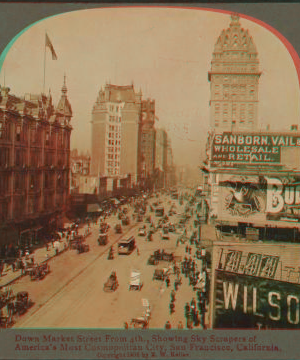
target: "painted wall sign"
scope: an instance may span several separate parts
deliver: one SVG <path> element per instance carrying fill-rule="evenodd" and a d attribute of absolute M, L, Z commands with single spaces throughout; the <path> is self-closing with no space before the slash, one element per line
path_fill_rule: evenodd
<path fill-rule="evenodd" d="M 300 137 L 298 136 L 275 135 L 269 134 L 237 134 L 224 132 L 226 133 L 214 135 L 211 147 L 211 159 L 213 164 L 220 163 L 225 166 L 229 166 L 235 163 L 269 163 L 280 164 L 281 147 L 300 147 Z"/>
<path fill-rule="evenodd" d="M 218 220 L 230 220 L 241 221 L 246 219 L 253 221 L 282 220 L 280 221 L 300 222 L 300 178 L 295 176 L 270 178 L 272 177 L 261 176 L 254 181 L 249 178 L 241 176 L 234 176 L 221 180 L 219 184 L 219 197 Z"/>
<path fill-rule="evenodd" d="M 300 329 L 300 285 L 286 282 L 233 273 L 220 270 L 216 270 L 215 292 L 216 296 L 215 303 L 215 313 L 214 328 L 264 328 L 287 329 Z"/>

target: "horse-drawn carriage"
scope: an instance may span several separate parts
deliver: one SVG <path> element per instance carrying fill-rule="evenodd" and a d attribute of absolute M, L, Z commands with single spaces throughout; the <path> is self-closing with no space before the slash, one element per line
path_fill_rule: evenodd
<path fill-rule="evenodd" d="M 109 227 L 110 227 L 108 223 L 104 222 L 103 221 L 100 225 L 100 234 L 102 233 L 106 233 L 108 231 Z"/>
<path fill-rule="evenodd" d="M 149 319 L 145 316 L 141 316 L 143 317 L 139 317 L 131 319 L 130 326 L 130 327 L 135 328 L 145 329 L 148 328 L 149 324 Z"/>
<path fill-rule="evenodd" d="M 89 252 L 90 249 L 88 244 L 86 244 L 82 242 L 78 244 L 77 249 L 77 253 L 79 254 L 87 252 Z"/>
<path fill-rule="evenodd" d="M 82 235 L 79 235 L 75 236 L 71 239 L 69 241 L 69 248 L 72 249 L 77 250 L 78 246 L 78 244 L 84 241 L 84 237 Z"/>
<path fill-rule="evenodd" d="M 29 298 L 29 295 L 27 291 L 17 292 L 15 303 L 14 301 L 14 310 L 13 312 L 14 314 L 23 315 L 31 305 L 32 304 Z"/>
<path fill-rule="evenodd" d="M 6 328 L 13 325 L 14 321 L 13 316 L 16 315 L 20 316 L 24 314 L 33 304 L 33 302 L 29 299 L 29 295 L 27 291 L 18 292 L 16 296 L 10 291 L 10 295 L 9 296 L 6 300 L 6 302 L 1 304 L 0 309 L 1 314 L 0 317 L 0 327 L 4 327 Z"/>
<path fill-rule="evenodd" d="M 153 280 L 159 280 L 163 281 L 168 277 L 169 273 L 169 269 L 168 268 L 164 268 L 162 269 L 156 269 L 154 272 L 153 276 Z"/>
<path fill-rule="evenodd" d="M 125 216 L 122 220 L 122 225 L 125 226 L 130 224 L 130 221 L 128 216 Z"/>
<path fill-rule="evenodd" d="M 106 233 L 100 233 L 98 239 L 98 244 L 101 245 L 107 245 L 108 241 L 108 234 Z"/>
<path fill-rule="evenodd" d="M 29 273 L 31 281 L 36 280 L 40 280 L 44 278 L 50 271 L 50 267 L 48 263 L 46 262 L 34 266 L 32 269 L 31 268 Z"/>
<path fill-rule="evenodd" d="M 169 232 L 167 228 L 165 227 L 164 227 L 161 233 L 161 239 L 164 240 L 169 240 L 170 238 Z"/>
<path fill-rule="evenodd" d="M 129 286 L 129 290 L 138 290 L 140 291 L 143 285 L 141 281 L 141 275 L 140 271 L 136 270 L 132 270 L 131 272 Z"/>
<path fill-rule="evenodd" d="M 149 326 L 149 321 L 151 316 L 151 312 L 148 300 L 146 299 L 142 299 L 143 303 L 145 302 L 145 304 L 144 303 L 145 308 L 143 316 L 134 318 L 131 319 L 130 326 L 132 328 L 136 328 L 147 329 Z M 146 303 L 148 304 L 146 305 L 145 305 Z"/>
<path fill-rule="evenodd" d="M 115 271 L 113 271 L 106 282 L 105 282 L 103 290 L 106 292 L 112 292 L 116 290 L 119 284 L 118 283 L 117 276 Z"/>
<path fill-rule="evenodd" d="M 150 256 L 148 260 L 148 264 L 151 265 L 155 265 L 159 264 L 159 260 L 154 256 L 156 255 L 150 255 Z"/>
<path fill-rule="evenodd" d="M 121 234 L 122 232 L 122 228 L 121 224 L 116 224 L 115 227 L 115 231 L 117 234 Z"/>

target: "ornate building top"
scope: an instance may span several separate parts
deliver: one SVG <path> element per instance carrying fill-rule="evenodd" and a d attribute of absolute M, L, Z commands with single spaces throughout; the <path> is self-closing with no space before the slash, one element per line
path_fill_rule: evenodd
<path fill-rule="evenodd" d="M 212 71 L 227 71 L 231 72 L 237 70 L 240 72 L 258 72 L 258 67 L 257 50 L 252 38 L 249 34 L 248 30 L 243 29 L 240 23 L 238 14 L 231 14 L 231 22 L 228 28 L 223 30 L 217 40 L 214 50 L 212 64 Z M 241 66 L 237 69 L 229 69 L 226 67 L 229 61 L 231 63 L 248 63 L 250 62 L 254 65 L 250 67 L 249 66 L 243 67 Z"/>

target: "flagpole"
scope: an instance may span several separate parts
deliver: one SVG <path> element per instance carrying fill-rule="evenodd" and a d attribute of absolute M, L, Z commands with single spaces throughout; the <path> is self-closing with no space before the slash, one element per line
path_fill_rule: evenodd
<path fill-rule="evenodd" d="M 45 94 L 45 84 L 46 68 L 46 42 L 45 40 L 44 53 L 44 70 L 43 85 L 43 94 Z M 45 33 L 45 39 L 46 37 L 46 31 Z"/>

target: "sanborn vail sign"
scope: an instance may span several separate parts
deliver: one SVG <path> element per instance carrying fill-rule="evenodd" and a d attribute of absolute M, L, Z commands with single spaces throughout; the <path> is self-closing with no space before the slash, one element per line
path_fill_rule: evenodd
<path fill-rule="evenodd" d="M 224 133 L 214 135 L 212 143 L 212 148 L 211 161 L 216 162 L 220 161 L 227 162 L 264 163 L 280 163 L 280 157 L 281 147 L 300 147 L 300 137 L 280 135 L 260 134 L 240 134 Z"/>

